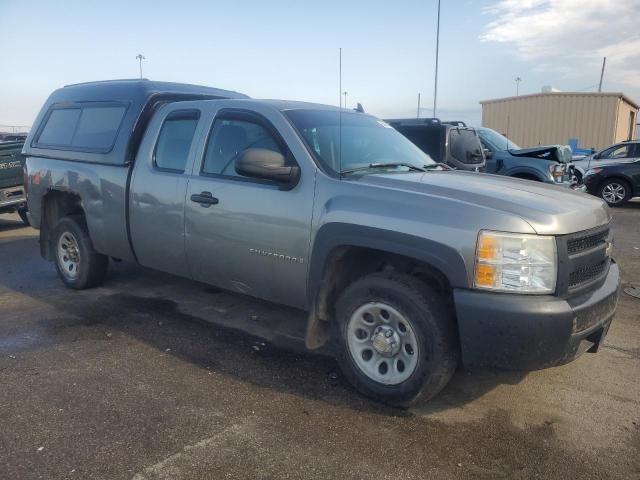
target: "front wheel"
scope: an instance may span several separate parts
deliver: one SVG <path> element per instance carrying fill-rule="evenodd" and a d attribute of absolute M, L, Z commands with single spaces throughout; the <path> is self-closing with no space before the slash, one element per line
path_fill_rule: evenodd
<path fill-rule="evenodd" d="M 448 383 L 456 368 L 458 353 L 453 316 L 440 295 L 421 281 L 408 275 L 392 273 L 377 273 L 359 279 L 346 289 L 337 302 L 334 338 L 337 345 L 337 360 L 347 379 L 362 393 L 377 400 L 396 406 L 406 406 L 419 400 L 426 401 L 433 397 Z"/>
<path fill-rule="evenodd" d="M 602 183 L 598 191 L 598 195 L 610 206 L 620 206 L 626 204 L 631 197 L 631 187 L 626 181 L 619 179 L 610 179 Z"/>
<path fill-rule="evenodd" d="M 60 219 L 55 226 L 52 233 L 51 250 L 54 255 L 54 259 L 58 275 L 67 287 L 75 289 L 84 289 L 94 287 L 102 284 L 108 268 L 108 257 L 96 252 L 88 232 L 84 216 L 71 216 Z"/>

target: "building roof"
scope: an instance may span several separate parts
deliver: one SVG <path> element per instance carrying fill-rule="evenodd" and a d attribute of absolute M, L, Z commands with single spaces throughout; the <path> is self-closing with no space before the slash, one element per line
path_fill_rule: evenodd
<path fill-rule="evenodd" d="M 619 98 L 637 109 L 640 108 L 639 104 L 631 99 L 623 93 L 619 92 L 541 92 L 543 93 L 538 93 L 506 97 L 494 99 L 483 100 L 479 102 L 481 105 L 515 100 L 517 99 L 534 98 L 552 96 L 576 96 L 599 97 L 614 97 Z"/>

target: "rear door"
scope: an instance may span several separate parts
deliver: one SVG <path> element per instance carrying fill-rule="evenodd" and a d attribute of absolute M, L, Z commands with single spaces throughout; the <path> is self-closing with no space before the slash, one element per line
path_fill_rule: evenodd
<path fill-rule="evenodd" d="M 185 197 L 188 183 L 188 174 L 191 170 L 195 156 L 197 140 L 202 133 L 200 123 L 202 112 L 200 108 L 178 103 L 167 105 L 159 110 L 150 123 L 140 147 L 131 182 L 129 222 L 132 241 L 138 261 L 142 265 L 182 276 L 188 275 L 187 261 L 185 253 L 184 220 Z"/>
<path fill-rule="evenodd" d="M 196 163 L 188 186 L 186 209 L 186 244 L 189 266 L 193 278 L 228 289 L 296 307 L 306 307 L 307 269 L 315 178 L 311 171 L 301 168 L 300 182 L 292 190 L 282 190 L 277 183 L 240 176 L 235 170 L 235 160 L 246 148 L 265 148 L 281 153 L 293 164 L 297 163 L 268 114 L 260 115 L 253 111 L 233 109 L 213 112 L 203 149 Z"/>

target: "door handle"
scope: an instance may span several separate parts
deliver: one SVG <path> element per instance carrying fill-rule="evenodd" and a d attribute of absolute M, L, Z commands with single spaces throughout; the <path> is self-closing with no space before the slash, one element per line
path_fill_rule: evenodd
<path fill-rule="evenodd" d="M 192 194 L 190 198 L 193 202 L 201 204 L 203 206 L 214 205 L 219 203 L 218 198 L 213 197 L 211 193 L 206 191 L 204 191 L 199 194 Z"/>

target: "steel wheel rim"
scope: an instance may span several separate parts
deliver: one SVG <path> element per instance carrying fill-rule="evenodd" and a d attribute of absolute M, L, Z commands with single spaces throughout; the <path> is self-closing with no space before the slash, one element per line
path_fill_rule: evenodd
<path fill-rule="evenodd" d="M 624 186 L 617 183 L 613 182 L 606 185 L 603 189 L 603 197 L 607 202 L 612 203 L 618 203 L 624 199 L 626 195 L 626 190 Z"/>
<path fill-rule="evenodd" d="M 349 320 L 347 327 L 347 341 L 351 358 L 362 373 L 372 380 L 385 385 L 397 385 L 407 380 L 416 369 L 420 350 L 415 331 L 409 320 L 396 309 L 385 303 L 374 302 L 365 304 L 355 310 Z"/>
<path fill-rule="evenodd" d="M 74 235 L 69 232 L 65 232 L 58 238 L 57 253 L 58 263 L 65 276 L 73 280 L 79 275 L 80 259 L 81 261 L 78 242 Z"/>

